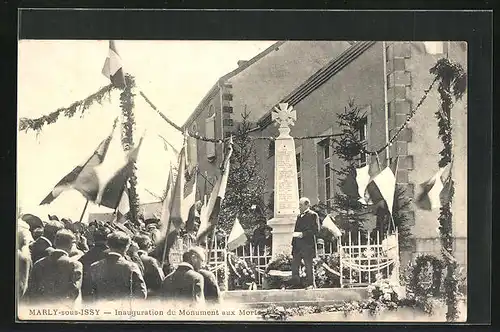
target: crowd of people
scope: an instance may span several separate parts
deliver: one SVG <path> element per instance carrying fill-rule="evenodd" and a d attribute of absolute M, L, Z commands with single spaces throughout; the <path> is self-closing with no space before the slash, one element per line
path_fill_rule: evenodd
<path fill-rule="evenodd" d="M 93 303 L 129 299 L 148 299 L 184 301 L 192 303 L 220 302 L 220 292 L 215 275 L 205 268 L 205 248 L 195 246 L 183 253 L 182 261 L 174 267 L 161 257 L 162 247 L 160 231 L 156 219 L 146 224 L 140 220 L 138 225 L 128 222 L 118 224 L 114 222 L 92 222 L 87 225 L 79 222 L 74 223 L 65 219 L 60 221 L 49 216 L 49 220 L 38 225 L 19 220 L 17 258 L 18 256 L 18 297 L 23 304 L 67 303 Z"/>

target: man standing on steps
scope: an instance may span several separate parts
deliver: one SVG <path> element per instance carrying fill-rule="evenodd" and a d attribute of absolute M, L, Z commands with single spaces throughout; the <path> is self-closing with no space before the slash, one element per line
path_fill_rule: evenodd
<path fill-rule="evenodd" d="M 303 259 L 306 270 L 306 289 L 315 288 L 315 284 L 313 266 L 313 260 L 316 256 L 316 238 L 320 230 L 320 224 L 318 216 L 314 211 L 310 210 L 310 200 L 304 197 L 299 200 L 299 208 L 300 212 L 295 225 L 292 242 L 292 283 L 298 288 L 300 284 L 300 279 L 299 270 L 301 262 Z"/>

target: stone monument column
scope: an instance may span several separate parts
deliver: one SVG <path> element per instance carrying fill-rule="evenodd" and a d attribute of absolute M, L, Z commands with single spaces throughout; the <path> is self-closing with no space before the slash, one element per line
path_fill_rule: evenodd
<path fill-rule="evenodd" d="M 274 217 L 268 221 L 268 225 L 272 228 L 272 256 L 273 260 L 279 254 L 291 255 L 291 248 L 292 236 L 297 216 L 299 212 L 299 200 L 295 144 L 293 137 L 290 136 L 290 128 L 296 120 L 296 113 L 294 109 L 286 103 L 279 103 L 279 107 L 275 107 L 272 114 L 272 119 L 279 127 L 279 135 L 276 139 L 275 144 L 274 194 Z"/>

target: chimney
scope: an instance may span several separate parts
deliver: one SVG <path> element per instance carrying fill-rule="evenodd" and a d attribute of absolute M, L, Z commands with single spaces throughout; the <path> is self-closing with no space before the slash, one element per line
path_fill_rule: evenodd
<path fill-rule="evenodd" d="M 249 61 L 246 60 L 239 60 L 237 63 L 238 67 L 240 67 L 244 65 Z"/>

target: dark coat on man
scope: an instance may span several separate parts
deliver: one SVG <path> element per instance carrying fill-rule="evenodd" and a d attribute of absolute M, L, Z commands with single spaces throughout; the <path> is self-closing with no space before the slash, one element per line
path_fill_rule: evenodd
<path fill-rule="evenodd" d="M 30 302 L 73 302 L 79 297 L 81 287 L 83 268 L 81 263 L 70 258 L 67 252 L 55 248 L 48 256 L 41 259 L 35 263 L 32 270 L 26 295 Z"/>
<path fill-rule="evenodd" d="M 92 264 L 99 261 L 103 259 L 107 256 L 108 248 L 105 244 L 101 243 L 96 243 L 94 247 L 93 247 L 79 259 L 83 266 L 83 272 L 82 289 L 81 287 L 82 295 L 82 299 L 85 301 L 91 299 L 92 292 L 90 268 Z"/>
<path fill-rule="evenodd" d="M 161 291 L 163 299 L 168 300 L 181 301 L 194 304 L 195 303 L 200 303 L 204 302 L 204 278 L 200 273 L 196 272 L 191 264 L 183 262 L 178 265 L 177 269 L 166 277 L 163 282 Z"/>
<path fill-rule="evenodd" d="M 158 291 L 161 287 L 164 277 L 165 277 L 163 271 L 159 265 L 157 260 L 153 257 L 149 256 L 148 253 L 142 250 L 138 250 L 138 254 L 144 266 L 144 278 L 148 291 L 148 295 L 153 292 Z"/>
<path fill-rule="evenodd" d="M 136 299 L 145 299 L 147 295 L 146 285 L 141 272 L 136 264 L 128 260 L 121 254 L 114 252 L 108 252 L 104 259 L 94 263 L 90 266 L 91 287 L 92 299 L 95 301 L 106 300 L 110 301 L 124 299 L 130 297 Z"/>
<path fill-rule="evenodd" d="M 198 272 L 203 276 L 204 280 L 204 291 L 205 301 L 208 303 L 217 304 L 215 303 L 220 303 L 220 290 L 215 274 L 207 270 L 201 269 Z"/>
<path fill-rule="evenodd" d="M 303 238 L 293 238 L 292 243 L 292 254 L 300 253 L 302 255 L 308 257 L 316 257 L 316 237 L 318 236 L 320 229 L 320 224 L 318 215 L 313 210 L 308 209 L 298 216 L 296 222 L 294 232 L 303 232 Z"/>
<path fill-rule="evenodd" d="M 49 255 L 49 254 L 52 250 L 52 242 L 44 236 L 41 236 L 37 239 L 30 245 L 31 257 L 33 263 L 37 262 L 40 259 Z"/>
<path fill-rule="evenodd" d="M 292 272 L 292 281 L 297 287 L 300 283 L 300 278 L 299 274 L 300 264 L 303 259 L 306 271 L 306 278 L 307 286 L 311 286 L 315 287 L 313 260 L 316 256 L 316 237 L 318 236 L 320 229 L 320 224 L 318 214 L 309 209 L 299 215 L 296 222 L 294 232 L 302 232 L 302 238 L 293 238 L 292 243 L 292 260 L 291 264 Z"/>

